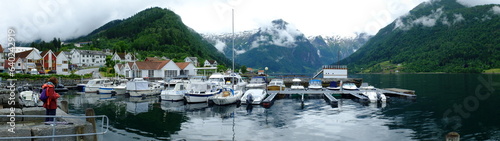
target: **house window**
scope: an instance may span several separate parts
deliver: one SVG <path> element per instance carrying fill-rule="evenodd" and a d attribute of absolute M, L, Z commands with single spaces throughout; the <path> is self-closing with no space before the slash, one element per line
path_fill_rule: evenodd
<path fill-rule="evenodd" d="M 150 77 L 154 77 L 154 70 L 148 70 L 148 76 Z"/>
<path fill-rule="evenodd" d="M 29 59 L 28 58 L 28 63 L 33 63 L 33 60 Z"/>
<path fill-rule="evenodd" d="M 68 72 L 68 69 L 63 69 L 63 72 Z"/>
<path fill-rule="evenodd" d="M 165 77 L 173 77 L 177 76 L 177 71 L 175 70 L 165 70 Z"/>
<path fill-rule="evenodd" d="M 63 64 L 67 64 L 69 62 L 67 61 L 63 61 Z"/>

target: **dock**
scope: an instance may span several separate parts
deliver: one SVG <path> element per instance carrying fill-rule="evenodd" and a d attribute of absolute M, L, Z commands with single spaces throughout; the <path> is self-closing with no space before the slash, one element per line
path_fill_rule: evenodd
<path fill-rule="evenodd" d="M 377 93 L 381 93 L 387 96 L 391 97 L 395 97 L 412 99 L 416 99 L 417 96 L 415 95 L 413 90 L 399 89 L 400 88 L 382 89 L 376 88 L 372 90 L 329 90 L 324 88 L 321 90 L 295 90 L 287 89 L 283 91 L 268 91 L 269 96 L 262 101 L 262 105 L 267 108 L 271 106 L 277 95 L 285 95 L 300 94 L 302 97 L 301 101 L 304 102 L 304 95 L 323 95 L 328 104 L 334 107 L 338 107 L 338 100 L 332 95 L 341 95 L 342 98 L 354 99 L 360 102 L 368 102 L 369 98 L 361 94 L 364 92 L 369 91 L 376 91 Z"/>

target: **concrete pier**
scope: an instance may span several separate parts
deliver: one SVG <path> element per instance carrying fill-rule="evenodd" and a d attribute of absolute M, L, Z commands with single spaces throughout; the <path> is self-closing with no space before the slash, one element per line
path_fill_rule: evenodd
<path fill-rule="evenodd" d="M 0 140 L 4 137 L 30 137 L 41 136 L 62 135 L 66 135 L 77 134 L 77 130 L 82 130 L 86 133 L 95 133 L 92 125 L 90 122 L 86 122 L 85 119 L 77 118 L 56 118 L 58 123 L 54 125 L 46 125 L 44 121 L 45 121 L 45 117 L 23 117 L 25 118 L 17 117 L 15 119 L 15 123 L 11 126 L 8 122 L 10 118 L 1 117 L 0 120 L 1 121 L 0 126 Z M 16 109 L 16 115 L 45 115 L 45 109 L 42 107 L 32 107 L 28 108 Z M 80 140 L 91 141 L 96 140 L 91 136 L 83 136 L 79 137 L 70 136 L 66 137 L 57 137 L 53 140 L 68 141 L 75 141 Z M 10 115 L 10 108 L 0 109 L 0 115 Z M 60 109 L 57 109 L 56 116 L 71 116 L 66 113 Z M 52 140 L 52 138 L 36 138 L 37 141 Z M 15 140 L 22 140 L 30 141 L 33 139 L 27 138 L 22 139 L 12 139 Z M 15 133 L 9 131 L 11 127 L 15 127 L 13 130 Z"/>

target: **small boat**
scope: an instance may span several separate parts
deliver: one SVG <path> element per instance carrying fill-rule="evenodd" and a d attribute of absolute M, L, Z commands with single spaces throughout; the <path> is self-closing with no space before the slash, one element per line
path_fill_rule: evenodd
<path fill-rule="evenodd" d="M 23 86 L 19 86 L 17 89 L 18 93 L 19 91 L 19 96 L 21 97 L 22 105 L 27 106 L 39 106 L 44 103 L 39 102 L 40 93 L 34 89 L 31 85 L 25 85 Z"/>
<path fill-rule="evenodd" d="M 107 85 L 103 87 L 99 88 L 99 90 L 95 93 L 100 94 L 113 94 L 121 95 L 126 93 L 126 82 L 129 80 L 125 79 L 122 79 L 114 81 L 111 85 Z"/>
<path fill-rule="evenodd" d="M 368 85 L 368 83 L 362 83 L 360 87 L 358 88 L 361 90 L 373 90 L 376 88 L 373 86 Z"/>
<path fill-rule="evenodd" d="M 321 80 L 313 79 L 314 80 L 310 80 L 309 84 L 308 89 L 315 90 L 322 90 L 323 86 L 322 88 L 322 82 Z"/>
<path fill-rule="evenodd" d="M 347 90 L 358 90 L 358 87 L 353 83 L 346 83 L 342 85 L 342 89 Z"/>
<path fill-rule="evenodd" d="M 336 81 L 333 81 L 329 83 L 331 84 L 327 87 L 325 87 L 329 90 L 340 90 L 341 87 L 338 86 Z"/>
<path fill-rule="evenodd" d="M 135 78 L 131 81 L 127 82 L 126 89 L 127 93 L 132 97 L 137 97 L 154 95 L 159 94 L 162 88 L 162 85 L 159 83 L 151 83 L 147 81 L 146 81 L 142 78 Z"/>
<path fill-rule="evenodd" d="M 299 78 L 295 78 L 292 80 L 293 84 L 291 85 L 291 89 L 294 90 L 304 90 L 305 89 L 303 85 L 301 85 L 301 80 Z"/>
<path fill-rule="evenodd" d="M 223 86 L 225 88 L 231 88 L 235 90 L 241 90 L 241 91 L 245 90 L 245 88 L 247 84 L 239 74 L 235 73 L 229 73 L 231 74 L 224 75 L 224 79 L 225 83 Z"/>
<path fill-rule="evenodd" d="M 272 91 L 276 91 L 285 90 L 286 87 L 284 83 L 283 79 L 272 79 L 267 88 L 268 90 Z"/>
<path fill-rule="evenodd" d="M 184 97 L 187 103 L 198 103 L 207 102 L 209 98 L 213 96 L 219 92 L 216 85 L 211 85 L 211 83 L 207 82 L 192 82 L 190 88 L 189 88 L 187 93 L 185 93 L 185 97 Z"/>
<path fill-rule="evenodd" d="M 384 94 L 376 92 L 377 91 L 366 91 L 362 92 L 363 93 L 361 94 L 367 97 L 368 97 L 369 101 L 373 103 L 377 102 L 378 101 L 382 102 L 386 102 L 386 96 Z"/>
<path fill-rule="evenodd" d="M 246 86 L 247 89 L 251 89 L 258 88 L 256 89 L 262 88 L 266 88 L 267 81 L 266 83 L 265 78 L 265 77 L 253 77 L 250 81 Z"/>
<path fill-rule="evenodd" d="M 250 89 L 246 91 L 245 92 L 241 99 L 240 99 L 242 104 L 261 104 L 261 103 L 265 98 L 267 95 L 267 91 L 266 93 L 265 89 Z"/>
<path fill-rule="evenodd" d="M 161 100 L 174 101 L 179 101 L 184 99 L 185 93 L 187 93 L 188 90 L 190 86 L 189 81 L 181 81 L 176 83 L 173 89 L 166 89 L 162 91 L 161 92 L 160 96 Z"/>
<path fill-rule="evenodd" d="M 243 94 L 244 93 L 240 90 L 235 90 L 228 88 L 222 88 L 224 89 L 220 89 L 218 93 L 214 96 L 210 98 L 209 99 L 213 101 L 216 105 L 226 105 L 233 104 L 239 102 Z"/>
<path fill-rule="evenodd" d="M 95 93 L 97 92 L 99 88 L 113 84 L 111 83 L 113 82 L 108 79 L 91 79 L 93 80 L 89 80 L 87 84 L 86 84 L 84 89 L 85 93 Z"/>
<path fill-rule="evenodd" d="M 69 89 L 64 86 L 64 85 L 59 83 L 59 84 L 56 85 L 54 89 L 56 91 L 54 92 L 60 93 L 67 92 Z"/>

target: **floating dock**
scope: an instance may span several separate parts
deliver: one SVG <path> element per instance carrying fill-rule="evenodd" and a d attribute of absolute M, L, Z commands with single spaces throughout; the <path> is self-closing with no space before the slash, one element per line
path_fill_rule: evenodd
<path fill-rule="evenodd" d="M 367 102 L 369 101 L 367 97 L 361 94 L 364 92 L 369 91 L 376 91 L 377 93 L 381 93 L 391 97 L 404 97 L 410 99 L 414 99 L 416 98 L 415 91 L 411 90 L 399 89 L 394 88 L 388 89 L 380 89 L 376 88 L 372 90 L 329 90 L 324 88 L 321 90 L 295 90 L 287 89 L 283 91 L 268 91 L 268 94 L 270 94 L 267 98 L 262 101 L 262 105 L 267 108 L 269 108 L 272 104 L 277 94 L 278 95 L 282 95 L 301 94 L 302 96 L 302 103 L 304 100 L 303 96 L 306 94 L 311 95 L 321 95 L 325 96 L 325 100 L 333 107 L 338 107 L 338 101 L 335 97 L 331 96 L 335 94 L 337 95 L 341 95 L 343 99 L 344 98 L 352 98 L 360 101 L 361 102 Z"/>

